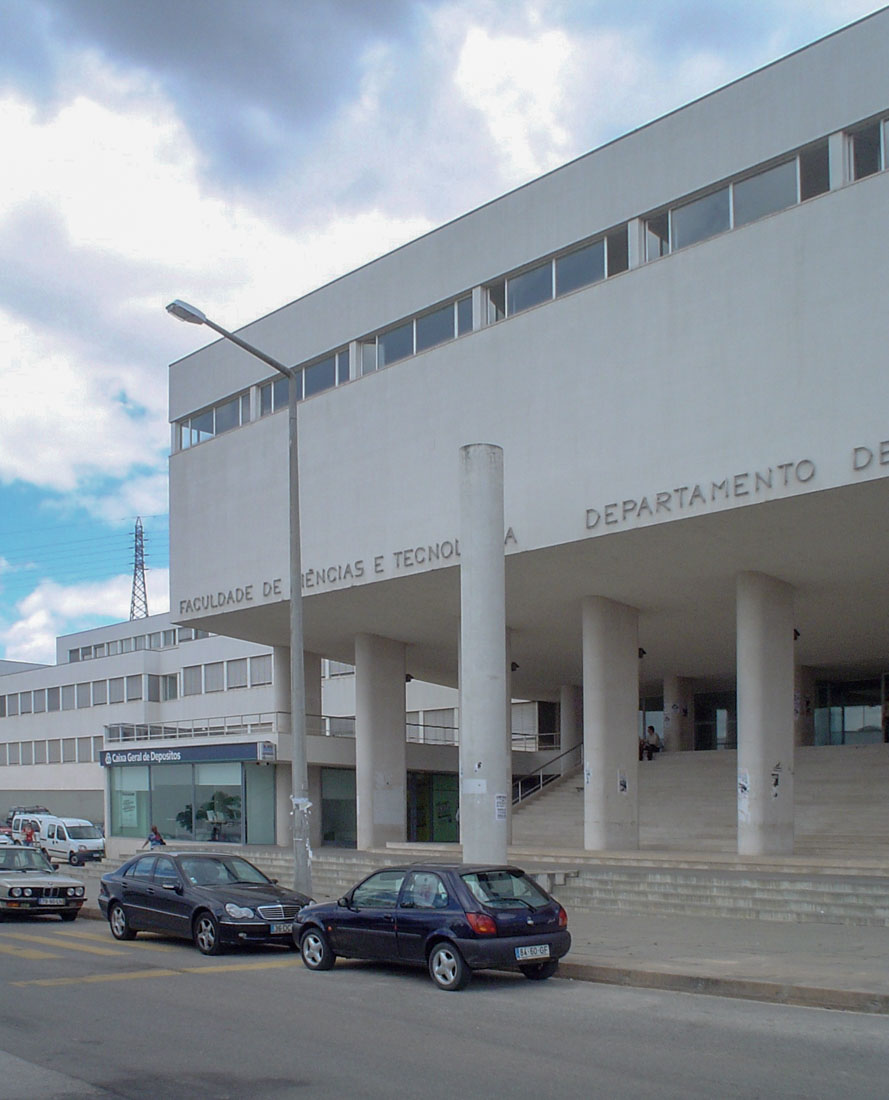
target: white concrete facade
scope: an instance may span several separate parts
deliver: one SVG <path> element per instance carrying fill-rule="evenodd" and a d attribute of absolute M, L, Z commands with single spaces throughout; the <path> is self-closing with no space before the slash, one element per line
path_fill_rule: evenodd
<path fill-rule="evenodd" d="M 307 649 L 334 661 L 355 663 L 361 637 L 389 638 L 403 647 L 406 676 L 456 689 L 469 660 L 460 621 L 460 449 L 482 439 L 502 449 L 505 616 L 513 697 L 554 703 L 584 685 L 588 846 L 634 846 L 632 722 L 641 695 L 660 698 L 667 752 L 699 747 L 711 707 L 714 745 L 735 737 L 721 695 L 737 692 L 739 767 L 754 785 L 739 803 L 739 844 L 784 852 L 792 846 L 792 790 L 776 821 L 754 790 L 777 764 L 764 727 L 780 729 L 780 762 L 790 776 L 800 679 L 826 696 L 812 728 L 836 734 L 830 683 L 877 682 L 879 712 L 889 660 L 889 590 L 884 582 L 888 448 L 885 288 L 888 284 L 889 13 L 886 9 L 514 191 L 245 327 L 242 336 L 279 359 L 317 372 L 335 370 L 337 384 L 302 401 L 299 411 L 304 626 Z M 172 365 L 170 377 L 172 616 L 177 622 L 284 648 L 288 639 L 287 417 L 262 404 L 269 375 L 239 349 L 219 341 Z M 793 591 L 793 608 L 750 624 L 742 578 L 753 574 Z M 599 637 L 589 601 L 632 610 L 637 668 L 629 671 L 630 630 L 622 619 Z M 241 403 L 241 426 L 216 434 L 206 417 L 235 398 Z M 452 305 L 455 328 L 436 344 L 425 335 Z M 612 639 L 624 655 L 615 683 L 605 670 Z M 600 250 L 602 277 L 570 281 Z M 781 660 L 750 665 L 742 651 L 764 646 Z M 627 784 L 616 812 L 610 796 L 624 770 Z"/>

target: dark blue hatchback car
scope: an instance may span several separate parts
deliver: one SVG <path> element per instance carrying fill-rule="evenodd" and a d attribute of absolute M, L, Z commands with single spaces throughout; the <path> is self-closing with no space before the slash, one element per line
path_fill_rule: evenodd
<path fill-rule="evenodd" d="M 424 965 L 439 989 L 462 990 L 475 970 L 488 968 L 518 970 L 531 980 L 547 979 L 557 971 L 559 959 L 569 951 L 571 941 L 564 908 L 520 869 L 509 866 L 425 863 L 377 870 L 336 902 L 307 905 L 296 917 L 293 934 L 306 966 L 313 971 L 332 968 L 337 956 Z"/>

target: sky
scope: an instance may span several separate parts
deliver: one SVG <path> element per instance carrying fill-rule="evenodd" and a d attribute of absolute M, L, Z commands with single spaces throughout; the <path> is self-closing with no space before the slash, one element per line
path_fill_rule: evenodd
<path fill-rule="evenodd" d="M 148 612 L 168 610 L 167 364 L 209 342 L 207 330 L 178 323 L 163 310 L 166 302 L 182 297 L 233 330 L 460 214 L 882 7 L 864 0 L 93 0 L 0 0 L 0 660 L 53 663 L 56 636 L 127 619 L 130 611 L 136 517 L 143 519 Z"/>

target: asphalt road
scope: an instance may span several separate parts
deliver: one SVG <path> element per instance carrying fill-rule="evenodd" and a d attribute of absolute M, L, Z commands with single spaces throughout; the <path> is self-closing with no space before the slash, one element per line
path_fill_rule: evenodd
<path fill-rule="evenodd" d="M 476 974 L 467 990 L 452 994 L 435 989 L 424 972 L 340 961 L 331 972 L 312 974 L 286 949 L 243 950 L 207 959 L 188 944 L 141 935 L 131 943 L 114 942 L 104 922 L 81 920 L 74 922 L 7 920 L 0 925 L 0 1098 L 54 1100 L 119 1097 L 150 1100 L 311 1097 L 535 1097 L 670 1098 L 885 1097 L 889 1018 L 555 980 L 536 984 L 514 975 Z"/>

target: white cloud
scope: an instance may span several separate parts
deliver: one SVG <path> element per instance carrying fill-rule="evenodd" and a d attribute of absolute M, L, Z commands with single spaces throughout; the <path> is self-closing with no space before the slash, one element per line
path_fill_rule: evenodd
<path fill-rule="evenodd" d="M 57 636 L 97 625 L 109 621 L 122 621 L 128 618 L 133 580 L 130 575 L 119 575 L 100 582 L 63 586 L 46 579 L 16 606 L 18 619 L 0 633 L 0 642 L 5 646 L 5 655 L 8 660 L 48 664 L 55 664 Z M 146 584 L 152 614 L 168 611 L 169 574 L 167 570 L 152 570 Z"/>

